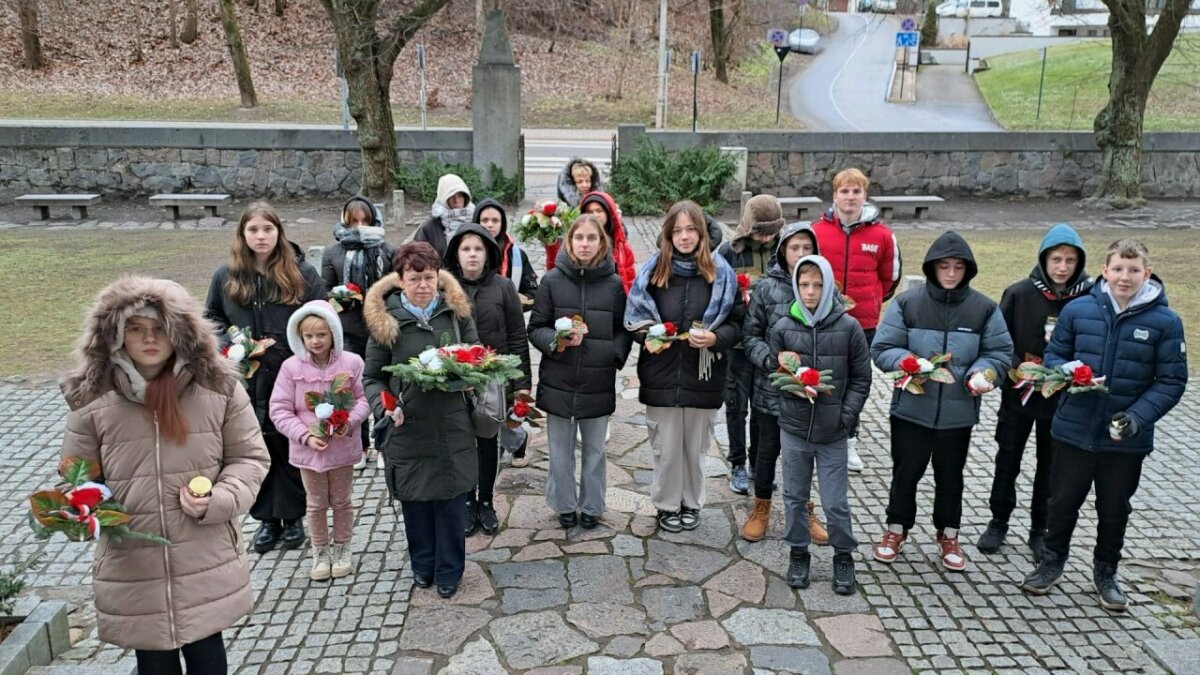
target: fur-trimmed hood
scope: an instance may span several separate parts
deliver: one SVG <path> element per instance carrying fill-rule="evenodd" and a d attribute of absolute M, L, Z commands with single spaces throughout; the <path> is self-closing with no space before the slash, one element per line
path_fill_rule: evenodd
<path fill-rule="evenodd" d="M 389 307 L 388 298 L 391 294 L 401 290 L 400 273 L 394 272 L 381 279 L 369 289 L 365 298 L 363 312 L 365 322 L 372 337 L 379 342 L 389 346 L 393 344 L 399 333 L 400 319 L 393 315 Z M 459 319 L 472 317 L 472 308 L 470 300 L 459 283 L 450 272 L 443 269 L 438 271 L 438 290 L 441 300 L 452 309 Z"/>
<path fill-rule="evenodd" d="M 216 328 L 204 316 L 203 306 L 175 281 L 138 276 L 125 276 L 101 290 L 86 315 L 84 330 L 75 347 L 76 366 L 60 382 L 60 387 L 70 407 L 76 410 L 115 388 L 114 375 L 119 369 L 115 362 L 117 355 L 111 347 L 124 339 L 120 334 L 126 320 L 141 309 L 151 307 L 158 312 L 175 352 L 175 358 L 201 387 L 223 391 L 225 380 L 238 377 L 234 364 L 219 355 Z"/>
<path fill-rule="evenodd" d="M 589 168 L 592 173 L 592 182 L 589 193 L 603 191 L 604 185 L 600 170 L 593 162 L 577 157 L 572 157 L 561 170 L 557 182 L 557 193 L 559 200 L 565 202 L 572 207 L 581 207 L 581 200 L 585 195 L 580 194 L 574 183 L 571 170 L 574 165 L 580 164 Z"/>
<path fill-rule="evenodd" d="M 335 357 L 343 352 L 344 346 L 343 331 L 339 315 L 327 300 L 313 300 L 306 303 L 290 315 L 286 331 L 289 348 L 294 354 L 307 361 L 311 361 L 311 356 L 305 346 L 300 332 L 299 325 L 307 316 L 314 315 L 318 316 L 324 320 L 328 326 L 333 340 L 331 355 Z"/>

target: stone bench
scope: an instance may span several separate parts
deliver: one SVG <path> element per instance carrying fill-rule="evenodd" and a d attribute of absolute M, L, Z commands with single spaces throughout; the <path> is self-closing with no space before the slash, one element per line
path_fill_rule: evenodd
<path fill-rule="evenodd" d="M 789 206 L 795 206 L 797 210 L 797 217 L 804 220 L 806 212 L 809 208 L 815 208 L 819 213 L 822 209 L 824 201 L 817 197 L 779 197 L 778 200 L 785 211 Z"/>
<path fill-rule="evenodd" d="M 18 205 L 25 205 L 34 207 L 37 211 L 41 220 L 50 220 L 50 206 L 72 206 L 76 219 L 87 219 L 87 207 L 101 202 L 101 194 L 30 194 L 17 197 L 14 202 Z"/>
<path fill-rule="evenodd" d="M 886 221 L 891 219 L 894 207 L 899 206 L 911 206 L 915 208 L 915 219 L 923 219 L 932 205 L 944 203 L 945 199 L 935 196 L 925 195 L 923 196 L 888 196 L 870 197 L 869 201 L 880 208 L 880 217 Z"/>
<path fill-rule="evenodd" d="M 230 204 L 232 200 L 231 196 L 227 194 L 158 194 L 150 197 L 150 204 L 166 207 L 173 220 L 180 220 L 180 206 L 200 206 L 206 209 L 211 217 L 218 217 L 218 207 Z"/>

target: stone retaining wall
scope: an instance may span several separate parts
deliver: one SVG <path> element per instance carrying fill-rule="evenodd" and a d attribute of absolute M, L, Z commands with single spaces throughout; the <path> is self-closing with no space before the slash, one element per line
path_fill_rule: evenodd
<path fill-rule="evenodd" d="M 746 190 L 783 196 L 830 196 L 832 176 L 845 167 L 861 167 L 872 180 L 872 194 L 934 194 L 944 196 L 1009 197 L 1078 197 L 1092 193 L 1098 185 L 1101 156 L 1091 133 L 1047 132 L 899 133 L 708 132 L 648 132 L 642 125 L 622 125 L 619 129 L 619 151 L 631 152 L 639 136 L 647 135 L 673 152 L 697 145 L 747 148 Z M 1200 133 L 1147 133 L 1143 140 L 1143 193 L 1149 198 L 1200 198 Z"/>
<path fill-rule="evenodd" d="M 238 197 L 328 195 L 352 194 L 360 190 L 361 156 L 355 132 L 331 126 L 214 125 L 151 123 L 124 124 L 60 123 L 0 125 L 0 190 L 13 193 L 35 191 L 82 191 L 139 195 L 167 192 L 224 192 Z M 396 131 L 399 161 L 406 164 L 419 163 L 430 154 L 447 163 L 472 163 L 472 134 L 471 130 Z"/>

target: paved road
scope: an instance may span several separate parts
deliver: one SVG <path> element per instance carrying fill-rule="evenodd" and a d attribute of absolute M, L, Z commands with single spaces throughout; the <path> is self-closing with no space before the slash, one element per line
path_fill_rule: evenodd
<path fill-rule="evenodd" d="M 554 198 L 558 174 L 569 159 L 576 156 L 588 159 L 600 167 L 607 178 L 611 154 L 611 137 L 616 128 L 609 130 L 545 130 L 525 129 L 525 165 L 526 197 L 530 199 Z"/>
<path fill-rule="evenodd" d="M 891 15 L 865 14 L 840 14 L 839 29 L 829 38 L 825 49 L 800 76 L 794 79 L 789 91 L 789 105 L 794 115 L 813 131 L 997 131 L 1001 129 L 991 118 L 972 81 L 956 69 L 923 68 L 918 81 L 918 104 L 896 104 L 884 102 L 895 52 L 893 34 L 899 30 L 899 18 Z"/>

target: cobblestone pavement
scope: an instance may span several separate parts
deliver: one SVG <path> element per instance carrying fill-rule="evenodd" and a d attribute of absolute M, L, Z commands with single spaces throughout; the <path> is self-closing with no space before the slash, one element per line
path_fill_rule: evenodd
<path fill-rule="evenodd" d="M 468 570 L 458 595 L 449 601 L 412 586 L 398 513 L 387 504 L 380 472 L 368 467 L 355 481 L 355 573 L 332 583 L 309 582 L 303 550 L 252 555 L 255 613 L 225 633 L 232 669 L 239 673 L 332 672 L 413 673 L 777 673 L 1028 673 L 1051 672 L 1166 673 L 1172 647 L 1200 635 L 1189 600 L 1195 580 L 1200 537 L 1189 527 L 1200 515 L 1195 492 L 1200 463 L 1196 445 L 1200 396 L 1192 392 L 1159 426 L 1158 449 L 1146 464 L 1129 529 L 1122 574 L 1133 603 L 1127 616 L 1113 616 L 1098 607 L 1090 581 L 1090 549 L 1096 524 L 1090 502 L 1081 515 L 1075 550 L 1063 583 L 1044 599 L 1024 596 L 1015 585 L 1032 565 L 1023 541 L 1029 510 L 1018 507 L 1008 545 L 997 555 L 983 556 L 971 545 L 988 520 L 996 398 L 990 395 L 968 459 L 962 536 L 970 566 L 965 573 L 949 573 L 940 566 L 930 518 L 931 478 L 922 484 L 918 525 L 902 556 L 890 567 L 870 561 L 870 545 L 882 534 L 889 479 L 886 384 L 878 377 L 863 420 L 859 445 L 867 468 L 850 479 L 861 592 L 846 599 L 830 591 L 831 551 L 814 547 L 813 587 L 795 592 L 782 581 L 788 559 L 778 498 L 767 538 L 751 545 L 736 536 L 752 500 L 730 493 L 721 454 L 727 437 L 721 414 L 716 413 L 718 443 L 706 457 L 707 500 L 698 531 L 657 534 L 648 495 L 652 464 L 632 357 L 619 381 L 620 395 L 608 449 L 608 510 L 597 530 L 561 530 L 544 502 L 545 436 L 532 435 L 533 464 L 524 469 L 502 468 L 495 503 L 504 525 L 498 536 L 470 538 Z M 25 523 L 24 495 L 50 482 L 66 412 L 54 388 L 2 386 L 0 390 L 0 467 L 8 500 L 0 528 L 9 560 L 40 552 L 45 564 L 28 578 L 34 593 L 71 602 L 74 646 L 56 664 L 120 664 L 128 670 L 131 655 L 96 640 L 90 589 L 90 546 L 34 540 Z M 629 228 L 640 260 L 656 234 L 656 223 L 635 219 Z M 1029 500 L 1029 476 L 1020 482 L 1019 503 Z"/>

